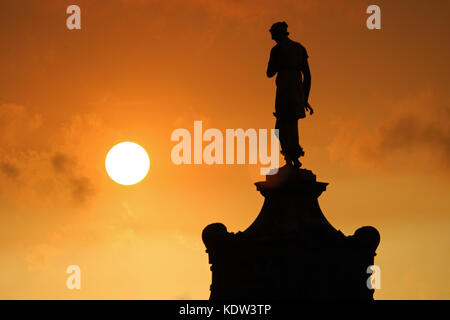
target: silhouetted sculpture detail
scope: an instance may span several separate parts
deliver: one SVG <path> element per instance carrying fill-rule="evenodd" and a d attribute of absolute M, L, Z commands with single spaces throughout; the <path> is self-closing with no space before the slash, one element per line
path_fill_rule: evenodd
<path fill-rule="evenodd" d="M 266 175 L 266 180 L 255 183 L 257 189 L 265 198 L 261 211 L 253 223 L 244 232 L 230 233 L 222 223 L 209 224 L 203 231 L 202 238 L 207 250 L 212 273 L 212 279 L 210 299 L 334 299 L 358 299 L 369 300 L 373 299 L 374 290 L 367 287 L 368 267 L 374 264 L 374 255 L 380 241 L 380 235 L 376 229 L 368 226 L 360 228 L 351 236 L 346 236 L 329 223 L 320 209 L 318 198 L 326 189 L 328 183 L 318 182 L 315 175 L 309 170 L 299 168 L 295 161 L 295 156 L 303 154 L 298 144 L 298 134 L 294 134 L 297 128 L 297 119 L 305 116 L 305 109 L 312 111 L 310 107 L 297 89 L 308 87 L 304 94 L 309 91 L 309 85 L 299 86 L 297 69 L 281 68 L 286 62 L 274 57 L 284 49 L 280 47 L 272 51 L 268 72 L 268 76 L 278 72 L 276 113 L 282 147 L 287 160 L 287 165 L 279 169 L 275 175 Z M 298 44 L 287 39 L 286 23 L 276 23 L 271 27 L 272 34 L 282 31 L 285 37 L 286 45 L 296 51 L 295 55 L 286 54 L 287 65 L 293 65 L 300 61 L 306 61 L 306 51 Z"/>
<path fill-rule="evenodd" d="M 275 128 L 279 130 L 279 136 L 282 152 L 288 165 L 292 165 L 298 167 L 302 166 L 298 159 L 305 154 L 299 143 L 298 124 L 298 119 L 305 118 L 305 108 L 313 115 L 313 110 L 309 104 L 308 100 L 311 84 L 311 76 L 308 61 L 308 55 L 306 49 L 300 44 L 290 39 L 286 22 L 277 22 L 269 29 L 273 39 L 277 44 L 271 49 L 267 72 L 267 76 L 270 78 L 276 75 L 276 88 L 275 111 L 276 123 Z"/>

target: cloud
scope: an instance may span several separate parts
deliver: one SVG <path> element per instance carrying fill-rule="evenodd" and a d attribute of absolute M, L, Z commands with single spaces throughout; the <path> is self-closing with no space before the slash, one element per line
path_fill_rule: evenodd
<path fill-rule="evenodd" d="M 29 271 L 46 269 L 51 261 L 55 257 L 58 252 L 58 250 L 53 246 L 45 243 L 41 243 L 29 248 L 28 252 L 25 258 Z"/>
<path fill-rule="evenodd" d="M 19 176 L 20 171 L 19 171 L 18 167 L 11 163 L 4 161 L 2 162 L 0 162 L 0 170 L 2 173 L 8 177 L 13 179 Z"/>
<path fill-rule="evenodd" d="M 123 213 L 123 208 L 116 206 L 114 200 L 102 193 L 103 183 L 106 179 L 104 169 L 104 156 L 112 141 L 117 141 L 119 136 L 115 130 L 109 127 L 95 114 L 80 114 L 69 116 L 57 124 L 49 118 L 36 115 L 30 108 L 14 104 L 0 105 L 0 138 L 5 143 L 0 145 L 0 230 L 5 240 L 0 246 L 5 247 L 20 245 L 27 248 L 26 261 L 30 269 L 46 268 L 53 260 L 56 251 L 64 244 L 75 242 L 109 241 L 121 235 L 117 241 L 130 242 L 133 238 L 135 221 L 131 221 L 122 227 L 123 220 L 115 217 Z M 47 125 L 36 125 L 36 118 Z M 114 225 L 114 230 L 107 229 L 109 225 Z"/>
<path fill-rule="evenodd" d="M 120 0 L 121 3 L 132 6 L 141 7 L 164 5 L 165 8 L 170 8 L 179 11 L 181 7 L 186 7 L 205 11 L 211 14 L 230 17 L 236 17 L 243 18 L 252 16 L 275 15 L 290 9 L 299 12 L 322 11 L 326 8 L 330 10 L 343 9 L 347 9 L 351 10 L 354 5 L 337 4 L 336 1 L 325 1 L 305 0 L 293 2 L 289 0 L 280 0 L 276 2 L 269 0 L 248 0 L 244 1 L 234 0 L 218 0 L 214 1 L 206 0 L 190 0 L 186 1 L 180 0 L 169 1 L 159 0 Z M 358 0 L 355 2 L 359 5 L 365 2 Z"/>
<path fill-rule="evenodd" d="M 25 145 L 30 145 L 35 146 L 39 145 L 39 137 L 37 136 L 41 130 L 43 125 L 43 116 L 39 113 L 33 113 L 28 109 L 21 105 L 13 104 L 0 104 L 0 148 L 18 148 Z"/>
<path fill-rule="evenodd" d="M 356 118 L 339 122 L 336 135 L 329 147 L 329 152 L 332 160 L 358 166 L 402 171 L 406 170 L 429 169 L 439 168 L 441 172 L 450 173 L 450 128 L 448 124 L 450 120 L 450 109 L 448 101 L 443 100 L 430 89 L 405 99 L 390 103 L 391 114 L 379 122 L 371 129 L 364 125 L 369 122 L 363 118 Z"/>
<path fill-rule="evenodd" d="M 404 151 L 419 152 L 425 149 L 437 156 L 441 157 L 444 163 L 450 163 L 450 133 L 448 124 L 450 117 L 444 113 L 444 118 L 436 119 L 426 119 L 416 115 L 405 115 L 394 118 L 382 123 L 378 129 L 378 139 L 375 146 L 375 150 L 380 154 L 383 152 L 395 152 Z"/>
<path fill-rule="evenodd" d="M 91 181 L 91 180 L 85 177 L 71 177 L 69 180 L 69 184 L 71 192 L 72 198 L 75 202 L 77 204 L 81 204 L 86 202 L 90 197 L 94 195 L 95 191 L 95 190 Z"/>
<path fill-rule="evenodd" d="M 55 206 L 65 204 L 73 204 L 82 205 L 88 202 L 96 192 L 96 187 L 78 155 L 82 147 L 77 141 L 89 141 L 85 134 L 96 135 L 88 127 L 95 127 L 98 131 L 99 123 L 92 120 L 87 122 L 89 116 L 84 117 L 84 126 L 79 125 L 79 119 L 72 118 L 55 131 L 49 130 L 43 126 L 44 119 L 41 114 L 33 112 L 24 106 L 13 104 L 0 104 L 0 192 L 10 203 L 23 207 L 31 204 L 35 206 Z"/>
<path fill-rule="evenodd" d="M 54 170 L 59 173 L 64 173 L 68 172 L 71 168 L 73 168 L 75 164 L 74 160 L 63 154 L 59 152 L 52 156 L 51 161 Z"/>
<path fill-rule="evenodd" d="M 71 196 L 73 201 L 78 204 L 84 203 L 95 193 L 95 189 L 91 180 L 84 176 L 80 176 L 77 172 L 76 160 L 64 154 L 58 152 L 52 156 L 50 160 L 53 169 L 55 173 L 65 177 L 64 179 L 70 191 Z"/>

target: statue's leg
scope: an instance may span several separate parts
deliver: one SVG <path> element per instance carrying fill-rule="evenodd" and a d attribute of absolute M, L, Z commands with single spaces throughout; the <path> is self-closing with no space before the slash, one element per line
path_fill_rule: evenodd
<path fill-rule="evenodd" d="M 297 159 L 304 154 L 302 149 L 300 145 L 299 144 L 298 121 L 298 120 L 294 118 L 291 118 L 286 121 L 286 133 L 285 131 L 286 137 L 286 148 L 288 151 L 292 159 Z"/>
<path fill-rule="evenodd" d="M 296 157 L 297 158 L 304 156 L 304 151 L 300 144 L 299 143 L 299 134 L 298 125 L 298 121 L 296 118 L 295 121 L 293 125 L 294 127 L 293 132 L 294 130 L 293 136 L 295 140 L 293 142 L 293 148 L 295 149 Z"/>
<path fill-rule="evenodd" d="M 293 135 L 295 140 L 294 139 L 293 145 L 294 143 L 293 148 L 294 146 L 295 150 L 296 157 L 293 162 L 295 168 L 300 168 L 302 165 L 302 163 L 297 159 L 305 154 L 302 147 L 300 146 L 299 141 L 298 122 L 297 118 L 295 121 L 294 127 L 295 125 L 295 135 Z"/>
<path fill-rule="evenodd" d="M 277 117 L 277 119 L 275 125 L 275 129 L 278 129 L 279 135 L 279 139 L 281 147 L 281 153 L 284 157 L 286 161 L 287 165 L 292 165 L 292 158 L 291 153 L 289 147 L 289 127 L 287 122 L 285 118 L 283 118 Z"/>

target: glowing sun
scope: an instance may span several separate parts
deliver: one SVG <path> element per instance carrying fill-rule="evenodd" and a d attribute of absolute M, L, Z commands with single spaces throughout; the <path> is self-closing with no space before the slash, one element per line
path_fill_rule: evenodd
<path fill-rule="evenodd" d="M 148 172 L 150 167 L 150 160 L 147 153 L 144 148 L 133 142 L 123 142 L 114 146 L 108 153 L 106 157 L 105 164 L 106 170 L 111 179 L 120 184 L 125 185 L 134 185 L 144 179 Z"/>

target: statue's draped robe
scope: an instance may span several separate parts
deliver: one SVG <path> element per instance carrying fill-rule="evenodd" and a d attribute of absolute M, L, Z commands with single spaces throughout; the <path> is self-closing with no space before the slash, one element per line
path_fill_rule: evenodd
<path fill-rule="evenodd" d="M 272 73 L 277 72 L 276 83 L 275 115 L 277 119 L 275 127 L 279 130 L 279 137 L 283 154 L 290 159 L 296 159 L 304 153 L 298 142 L 298 119 L 305 117 L 305 112 L 306 100 L 304 90 L 302 83 L 302 72 L 305 68 L 308 56 L 305 48 L 299 43 L 288 38 L 284 41 L 279 43 L 272 48 L 268 65 L 268 73 Z"/>

